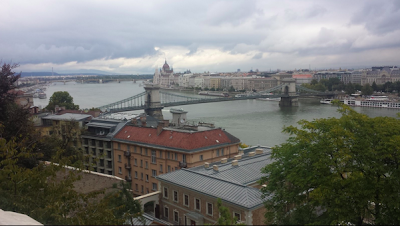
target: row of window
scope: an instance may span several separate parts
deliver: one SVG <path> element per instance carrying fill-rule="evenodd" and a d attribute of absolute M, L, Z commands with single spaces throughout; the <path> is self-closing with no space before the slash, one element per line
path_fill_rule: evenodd
<path fill-rule="evenodd" d="M 134 153 L 138 153 L 138 149 L 139 149 L 139 153 L 142 155 L 148 156 L 148 150 L 152 151 L 151 152 L 151 161 L 152 163 L 156 163 L 157 155 L 157 151 L 145 148 L 134 146 L 133 147 L 133 151 Z M 169 159 L 178 161 L 178 153 L 176 153 L 166 152 L 166 158 Z M 163 153 L 162 151 L 158 151 L 159 154 L 159 158 L 163 159 Z M 182 154 L 182 161 L 185 162 L 186 162 L 186 155 L 184 154 Z M 117 145 L 117 149 L 121 150 L 121 145 L 119 142 Z M 131 151 L 131 146 L 127 145 L 127 151 Z"/>
<path fill-rule="evenodd" d="M 98 143 L 97 144 L 98 147 L 103 147 L 105 146 L 107 148 L 111 148 L 111 142 L 104 142 L 101 140 L 97 140 Z M 94 139 L 90 139 L 90 145 L 92 146 L 96 146 L 96 140 Z M 88 138 L 84 138 L 83 140 L 83 144 L 85 145 L 89 145 L 89 140 Z"/>
<path fill-rule="evenodd" d="M 184 222 L 180 222 L 179 219 L 179 212 L 176 210 L 174 210 L 173 213 L 173 221 L 177 223 L 182 224 L 182 223 L 186 225 Z M 207 209 L 208 207 L 207 214 L 212 216 L 213 206 L 213 204 L 209 203 L 207 203 Z M 164 216 L 168 221 L 169 219 L 169 209 L 166 205 L 164 208 Z M 233 212 L 233 216 L 235 217 L 237 221 L 241 221 L 241 214 L 236 212 Z"/>
<path fill-rule="evenodd" d="M 104 151 L 103 149 L 99 149 L 98 152 L 96 150 L 96 148 L 91 148 L 91 152 L 89 153 L 89 149 L 88 147 L 84 147 L 86 155 L 87 154 L 92 154 L 90 155 L 97 156 L 97 153 L 98 153 L 99 156 L 102 157 L 104 156 Z M 112 158 L 112 154 L 111 151 L 107 151 L 107 156 L 105 157 L 109 158 Z"/>
<path fill-rule="evenodd" d="M 157 183 L 152 183 L 152 191 L 157 191 Z M 138 192 L 139 192 L 139 185 L 137 184 L 135 184 L 135 191 Z M 144 194 L 144 187 L 145 186 L 141 185 L 141 193 Z M 149 192 L 149 190 L 147 187 L 146 189 L 146 194 L 150 193 Z"/>

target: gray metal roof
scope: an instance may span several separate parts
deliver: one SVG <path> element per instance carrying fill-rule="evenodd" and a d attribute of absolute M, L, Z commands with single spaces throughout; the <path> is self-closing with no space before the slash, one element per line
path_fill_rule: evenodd
<path fill-rule="evenodd" d="M 242 155 L 242 159 L 238 160 L 238 166 L 232 166 L 232 159 L 229 159 L 227 163 L 219 163 L 221 162 L 210 163 L 209 169 L 202 166 L 187 169 L 183 169 L 161 175 L 156 178 L 161 181 L 173 184 L 207 195 L 217 198 L 220 198 L 226 202 L 229 202 L 248 209 L 252 209 L 261 206 L 263 202 L 262 195 L 259 189 L 248 186 L 260 179 L 263 175 L 260 169 L 271 163 L 270 154 L 270 149 L 266 147 L 261 147 L 265 150 L 263 154 L 257 154 L 253 156 L 249 156 L 247 152 L 254 151 L 257 147 L 244 150 L 244 155 Z M 213 170 L 213 165 L 218 165 L 218 171 Z"/>
<path fill-rule="evenodd" d="M 44 119 L 57 120 L 62 121 L 69 121 L 71 120 L 80 121 L 93 116 L 86 114 L 80 114 L 64 113 L 66 114 L 58 115 L 51 115 L 44 117 L 41 118 Z"/>

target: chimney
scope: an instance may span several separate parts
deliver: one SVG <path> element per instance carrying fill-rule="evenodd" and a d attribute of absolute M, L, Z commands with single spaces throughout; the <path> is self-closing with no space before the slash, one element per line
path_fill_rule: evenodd
<path fill-rule="evenodd" d="M 160 135 L 160 134 L 162 131 L 164 127 L 164 122 L 160 121 L 159 123 L 158 121 L 157 128 L 157 136 Z"/>
<path fill-rule="evenodd" d="M 222 158 L 221 161 L 221 163 L 226 163 L 227 162 L 227 158 Z"/>
<path fill-rule="evenodd" d="M 248 155 L 250 156 L 254 156 L 255 154 L 255 152 L 249 152 Z"/>
<path fill-rule="evenodd" d="M 238 166 L 238 160 L 233 160 L 232 162 L 232 166 Z"/>
<path fill-rule="evenodd" d="M 258 148 L 254 151 L 257 151 L 254 153 L 258 154 L 262 154 L 263 153 L 263 149 L 262 148 Z"/>
<path fill-rule="evenodd" d="M 219 170 L 217 165 L 213 165 L 213 170 L 218 172 Z"/>
<path fill-rule="evenodd" d="M 234 157 L 235 160 L 241 159 L 242 156 L 241 155 L 237 155 L 235 156 Z"/>
<path fill-rule="evenodd" d="M 204 165 L 205 168 L 209 168 L 209 163 L 207 162 L 205 162 Z"/>

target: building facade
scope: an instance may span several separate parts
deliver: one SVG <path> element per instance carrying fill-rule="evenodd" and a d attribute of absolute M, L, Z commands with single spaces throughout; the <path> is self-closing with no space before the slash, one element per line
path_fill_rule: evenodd
<path fill-rule="evenodd" d="M 231 216 L 235 217 L 238 221 L 250 225 L 263 225 L 265 210 L 260 189 L 262 186 L 258 185 L 257 181 L 262 177 L 261 169 L 271 162 L 270 155 L 270 149 L 266 147 L 256 147 L 247 149 L 238 155 L 231 158 L 222 158 L 217 162 L 203 164 L 205 165 L 187 169 L 183 169 L 170 173 L 157 176 L 161 193 L 159 198 L 160 218 L 175 225 L 202 225 L 207 224 L 214 225 L 217 221 L 219 217 L 219 213 L 217 205 L 217 199 L 220 198 L 223 205 L 229 209 Z"/>
<path fill-rule="evenodd" d="M 130 124 L 123 127 L 115 136 L 113 140 L 115 175 L 125 179 L 131 183 L 133 192 L 136 196 L 150 193 L 158 190 L 158 183 L 155 177 L 162 174 L 175 171 L 182 168 L 188 168 L 196 166 L 224 157 L 232 157 L 238 153 L 238 147 L 240 140 L 220 128 L 214 128 L 210 125 L 187 126 L 175 127 L 163 127 L 161 123 L 157 126 L 149 127 Z"/>

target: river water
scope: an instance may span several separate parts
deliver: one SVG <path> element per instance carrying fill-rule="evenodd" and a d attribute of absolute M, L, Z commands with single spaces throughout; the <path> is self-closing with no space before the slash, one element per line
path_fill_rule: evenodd
<path fill-rule="evenodd" d="M 284 126 L 293 125 L 297 125 L 298 121 L 303 119 L 308 120 L 319 118 L 340 117 L 336 107 L 329 105 L 321 105 L 318 99 L 301 99 L 298 107 L 284 108 L 279 108 L 279 103 L 274 101 L 246 100 L 211 103 L 181 106 L 184 110 L 188 111 L 187 118 L 189 122 L 206 122 L 213 123 L 218 127 L 222 127 L 245 143 L 252 145 L 259 145 L 273 146 L 278 145 L 286 141 L 288 135 L 281 132 Z M 144 88 L 137 83 L 129 82 L 97 84 L 81 84 L 73 82 L 64 83 L 54 83 L 46 88 L 47 99 L 34 99 L 34 105 L 44 107 L 48 104 L 50 96 L 57 91 L 67 91 L 74 99 L 74 103 L 83 108 L 97 107 L 121 100 L 143 92 Z M 362 108 L 357 106 L 356 111 L 367 115 L 371 117 L 382 116 L 386 116 L 395 117 L 399 110 L 392 109 Z M 163 111 L 164 119 L 171 119 L 171 115 L 167 107 Z M 137 111 L 133 113 L 140 113 L 144 111 Z M 195 95 L 192 92 L 188 95 Z"/>

